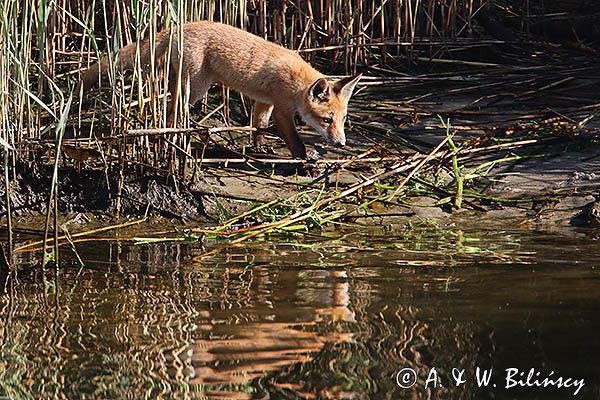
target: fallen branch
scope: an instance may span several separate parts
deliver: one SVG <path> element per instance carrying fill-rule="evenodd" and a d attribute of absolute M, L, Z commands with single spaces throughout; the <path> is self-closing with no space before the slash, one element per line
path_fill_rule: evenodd
<path fill-rule="evenodd" d="M 71 238 L 75 238 L 87 236 L 94 234 L 111 230 L 116 229 L 127 227 L 134 225 L 139 224 L 147 220 L 143 218 L 133 221 L 109 226 L 86 231 L 70 235 Z M 44 240 L 39 240 L 19 247 L 14 250 L 16 252 L 20 252 L 27 251 L 34 247 L 44 244 Z M 63 240 L 67 239 L 67 235 L 57 236 L 57 240 Z M 51 242 L 55 239 L 47 239 L 46 243 Z"/>
<path fill-rule="evenodd" d="M 336 201 L 346 197 L 356 192 L 377 182 L 413 168 L 409 174 L 396 189 L 394 193 L 391 197 L 397 193 L 428 161 L 436 157 L 439 157 L 438 152 L 447 142 L 451 136 L 446 136 L 427 156 L 417 155 L 412 156 L 410 161 L 396 164 L 389 170 L 385 170 L 375 174 L 363 181 L 333 196 L 321 200 L 281 220 L 258 225 L 251 227 L 243 228 L 245 235 L 231 241 L 228 245 L 234 245 L 276 229 L 282 229 L 292 224 L 303 221 L 310 217 L 311 213 L 316 211 Z M 216 253 L 222 248 L 216 248 L 206 253 L 193 257 L 194 262 L 200 262 L 203 258 Z M 337 216 L 343 215 L 345 212 L 339 212 Z"/>

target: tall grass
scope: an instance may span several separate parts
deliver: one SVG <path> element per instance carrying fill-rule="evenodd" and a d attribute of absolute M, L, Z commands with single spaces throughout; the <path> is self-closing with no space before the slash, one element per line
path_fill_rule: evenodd
<path fill-rule="evenodd" d="M 66 137 L 92 138 L 94 133 L 102 137 L 136 127 L 160 127 L 165 125 L 166 100 L 163 94 L 168 77 L 161 75 L 158 66 L 152 65 L 149 71 L 143 72 L 140 63 L 131 80 L 124 80 L 113 67 L 117 48 L 145 37 L 153 38 L 158 31 L 185 22 L 205 19 L 219 21 L 242 28 L 291 48 L 307 52 L 306 57 L 314 59 L 313 49 L 330 49 L 331 60 L 349 73 L 357 63 L 366 63 L 374 48 L 380 51 L 382 47 L 467 34 L 472 15 L 484 0 L 433 0 L 353 1 L 325 0 L 303 2 L 233 1 L 160 1 L 156 0 L 123 2 L 100 0 L 27 0 L 23 1 L 3 0 L 1 13 L 0 62 L 2 93 L 1 101 L 3 138 L 17 146 L 17 158 L 34 164 L 35 156 L 25 142 L 46 139 L 54 131 L 60 112 L 60 99 L 65 97 L 78 79 L 80 72 L 98 59 L 108 57 L 111 64 L 108 80 L 102 86 L 112 88 L 109 97 L 95 97 L 85 93 L 81 96 L 89 102 L 70 115 Z M 127 144 L 133 158 L 145 163 L 151 162 L 148 151 L 152 146 L 144 137 Z M 189 142 L 176 136 L 169 139 L 175 145 L 154 160 L 164 161 L 175 158 L 178 147 L 185 150 Z M 185 88 L 181 88 L 181 127 L 189 126 L 189 116 L 185 114 Z M 103 121 L 107 128 L 101 134 L 96 131 Z"/>

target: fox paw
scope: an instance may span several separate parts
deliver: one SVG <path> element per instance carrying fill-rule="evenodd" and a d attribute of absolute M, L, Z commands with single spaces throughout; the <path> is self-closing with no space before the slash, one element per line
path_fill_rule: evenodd
<path fill-rule="evenodd" d="M 317 150 L 313 149 L 311 150 L 309 150 L 306 155 L 306 160 L 309 162 L 313 162 L 317 161 L 320 157 L 320 155 Z"/>

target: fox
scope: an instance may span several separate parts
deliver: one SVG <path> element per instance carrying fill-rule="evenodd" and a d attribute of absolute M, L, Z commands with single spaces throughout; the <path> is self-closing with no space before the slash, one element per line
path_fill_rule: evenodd
<path fill-rule="evenodd" d="M 181 66 L 182 80 L 180 87 L 189 89 L 189 104 L 193 104 L 205 96 L 213 83 L 219 82 L 254 100 L 250 124 L 258 133 L 268 128 L 271 118 L 290 152 L 292 157 L 307 160 L 306 147 L 299 135 L 295 122 L 296 115 L 321 135 L 326 141 L 335 146 L 342 147 L 346 145 L 344 126 L 347 118 L 348 103 L 362 74 L 331 81 L 301 58 L 298 53 L 248 32 L 230 25 L 205 20 L 183 24 L 183 46 L 178 46 L 176 28 L 167 29 L 155 34 L 155 61 L 169 53 L 169 91 L 171 95 L 167 108 L 167 126 L 174 126 L 177 96 L 177 74 Z M 132 70 L 139 55 L 143 67 L 151 64 L 151 44 L 148 38 L 140 42 L 138 55 L 136 43 L 132 43 L 121 48 L 116 56 L 116 67 L 121 71 Z M 86 93 L 96 85 L 102 75 L 107 75 L 108 61 L 105 56 L 102 61 L 93 65 L 82 74 L 79 84 Z M 184 50 L 179 54 L 179 48 Z"/>

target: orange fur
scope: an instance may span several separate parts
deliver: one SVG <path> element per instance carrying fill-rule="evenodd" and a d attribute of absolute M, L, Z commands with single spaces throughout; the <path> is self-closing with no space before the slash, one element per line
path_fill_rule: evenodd
<path fill-rule="evenodd" d="M 297 112 L 304 121 L 318 131 L 327 141 L 339 146 L 345 145 L 344 123 L 349 99 L 361 75 L 330 83 L 296 53 L 245 31 L 224 24 L 206 21 L 183 24 L 183 57 L 178 56 L 176 30 L 166 30 L 156 34 L 155 53 L 157 58 L 164 57 L 171 43 L 170 71 L 177 71 L 181 61 L 184 81 L 182 87 L 190 87 L 189 100 L 191 105 L 203 97 L 214 82 L 220 82 L 240 92 L 256 101 L 252 121 L 252 126 L 265 129 L 271 116 L 294 157 L 306 158 L 306 149 L 297 132 L 293 117 Z M 96 84 L 100 75 L 106 72 L 108 63 L 106 59 L 83 73 L 81 83 L 86 91 Z M 124 47 L 118 52 L 117 69 L 130 70 L 135 65 L 136 43 Z M 140 45 L 140 59 L 143 66 L 150 64 L 150 41 L 144 40 Z M 171 84 L 170 91 L 174 94 L 176 79 L 169 79 Z M 170 115 L 169 120 L 174 122 L 174 115 Z M 172 103 L 169 108 L 174 112 L 174 107 Z"/>

